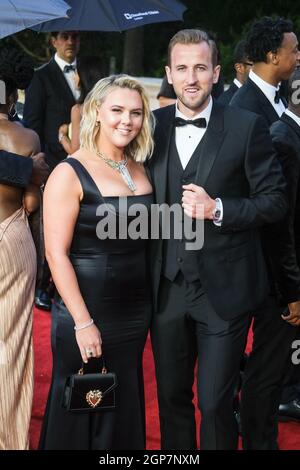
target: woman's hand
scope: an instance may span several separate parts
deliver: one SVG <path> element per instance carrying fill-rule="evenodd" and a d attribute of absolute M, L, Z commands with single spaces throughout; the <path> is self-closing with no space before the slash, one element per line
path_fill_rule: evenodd
<path fill-rule="evenodd" d="M 69 125 L 67 124 L 62 124 L 59 128 L 59 136 L 68 136 L 68 129 Z"/>
<path fill-rule="evenodd" d="M 100 331 L 98 329 L 93 323 L 92 325 L 83 329 L 76 330 L 76 339 L 79 347 L 83 362 L 87 363 L 89 358 L 94 357 L 100 357 L 102 354 L 102 349 L 101 347 L 102 343 Z"/>
<path fill-rule="evenodd" d="M 59 127 L 59 131 L 58 138 L 59 142 L 62 146 L 67 154 L 71 154 L 72 152 L 71 140 L 70 139 L 68 135 L 69 129 L 69 125 L 67 124 L 63 124 Z"/>

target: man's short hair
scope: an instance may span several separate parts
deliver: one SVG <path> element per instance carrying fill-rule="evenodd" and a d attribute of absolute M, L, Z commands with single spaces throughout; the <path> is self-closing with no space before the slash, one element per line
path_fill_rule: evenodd
<path fill-rule="evenodd" d="M 284 33 L 288 33 L 293 32 L 293 25 L 292 21 L 280 17 L 275 19 L 268 17 L 264 17 L 257 21 L 254 22 L 247 36 L 246 42 L 246 53 L 250 61 L 254 63 L 263 62 L 267 63 L 267 54 L 270 52 L 276 53 L 281 46 L 284 38 Z"/>
<path fill-rule="evenodd" d="M 216 44 L 214 40 L 209 36 L 207 32 L 201 30 L 195 29 L 184 29 L 186 30 L 181 30 L 174 35 L 171 39 L 169 43 L 168 50 L 168 66 L 172 65 L 171 64 L 171 54 L 173 49 L 176 44 L 199 44 L 202 42 L 206 42 L 210 48 L 212 57 L 212 61 L 213 67 L 217 66 L 218 62 L 218 52 Z"/>
<path fill-rule="evenodd" d="M 238 42 L 235 47 L 233 56 L 234 64 L 247 62 L 248 58 L 245 50 L 246 44 L 246 40 L 242 40 Z"/>

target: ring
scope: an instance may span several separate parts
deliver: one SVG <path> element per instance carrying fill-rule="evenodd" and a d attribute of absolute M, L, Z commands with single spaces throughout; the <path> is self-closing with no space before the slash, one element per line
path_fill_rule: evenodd
<path fill-rule="evenodd" d="M 93 355 L 93 351 L 89 349 L 86 349 L 86 352 L 88 356 L 92 356 Z"/>

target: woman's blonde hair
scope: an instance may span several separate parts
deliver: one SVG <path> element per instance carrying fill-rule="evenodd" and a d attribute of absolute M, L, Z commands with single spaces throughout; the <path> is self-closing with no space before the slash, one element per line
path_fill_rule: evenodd
<path fill-rule="evenodd" d="M 138 162 L 143 162 L 152 155 L 154 144 L 152 136 L 153 135 L 155 120 L 151 111 L 148 97 L 144 88 L 138 81 L 131 77 L 126 75 L 112 75 L 98 81 L 89 93 L 84 101 L 82 113 L 80 136 L 80 147 L 85 148 L 91 151 L 97 151 L 96 144 L 96 137 L 98 132 L 101 127 L 97 123 L 97 110 L 102 104 L 109 93 L 118 87 L 122 88 L 126 88 L 137 91 L 141 97 L 143 105 L 143 123 L 139 133 L 128 145 L 125 150 L 126 154 Z"/>

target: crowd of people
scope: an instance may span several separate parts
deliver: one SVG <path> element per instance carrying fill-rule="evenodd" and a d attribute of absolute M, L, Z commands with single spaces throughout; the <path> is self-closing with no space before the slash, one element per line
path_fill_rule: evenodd
<path fill-rule="evenodd" d="M 162 450 L 192 450 L 198 448 L 193 389 L 196 372 L 198 405 L 201 413 L 200 448 L 204 450 L 237 450 L 239 430 L 245 450 L 277 450 L 278 418 L 300 420 L 300 369 L 291 360 L 293 341 L 299 337 L 300 315 L 299 189 L 300 173 L 300 103 L 296 93 L 300 78 L 300 54 L 292 23 L 286 19 L 265 17 L 255 22 L 234 51 L 234 81 L 223 94 L 220 59 L 215 40 L 206 32 L 195 28 L 178 31 L 169 42 L 165 77 L 158 97 L 161 107 L 152 113 L 146 91 L 138 80 L 123 74 L 106 77 L 98 57 L 79 57 L 80 37 L 78 31 L 50 33 L 55 53 L 51 61 L 34 71 L 31 61 L 15 47 L 0 50 L 0 78 L 6 85 L 6 100 L 0 106 L 0 449 L 27 449 L 33 390 L 32 305 L 51 311 L 52 379 L 38 448 L 50 450 L 145 450 L 145 412 L 142 358 L 147 335 L 150 331 L 156 372 Z M 66 381 L 85 364 L 94 364 L 97 372 L 104 357 L 107 369 L 117 375 L 116 408 L 76 414 L 63 406 Z M 26 89 L 23 123 L 14 115 L 18 89 Z M 159 216 L 159 226 L 154 230 L 154 209 L 166 208 L 175 214 L 167 220 Z M 250 325 L 253 329 L 253 349 L 248 358 L 244 353 Z M 31 217 L 38 213 L 38 228 Z"/>

